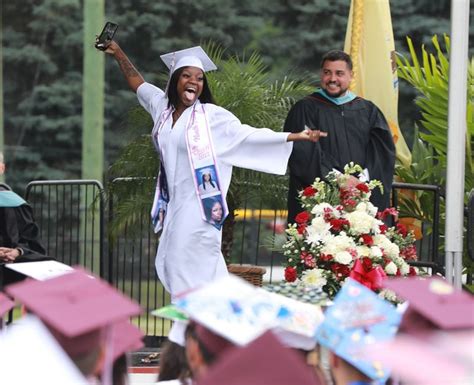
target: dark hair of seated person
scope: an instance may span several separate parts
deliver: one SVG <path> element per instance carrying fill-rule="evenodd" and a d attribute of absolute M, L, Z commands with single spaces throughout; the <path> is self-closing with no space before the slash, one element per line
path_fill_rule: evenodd
<path fill-rule="evenodd" d="M 167 381 L 177 379 L 181 379 L 190 378 L 191 376 L 186 357 L 185 348 L 174 342 L 168 340 L 163 343 L 160 355 L 160 359 L 159 363 L 160 367 L 158 381 Z"/>

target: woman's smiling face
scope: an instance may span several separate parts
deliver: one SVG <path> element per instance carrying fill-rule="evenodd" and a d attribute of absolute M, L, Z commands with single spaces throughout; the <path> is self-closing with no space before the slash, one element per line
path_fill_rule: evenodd
<path fill-rule="evenodd" d="M 200 68 L 194 67 L 185 67 L 179 77 L 177 84 L 177 90 L 180 106 L 188 107 L 194 104 L 201 94 L 203 89 L 204 83 L 204 76 L 203 72 Z"/>

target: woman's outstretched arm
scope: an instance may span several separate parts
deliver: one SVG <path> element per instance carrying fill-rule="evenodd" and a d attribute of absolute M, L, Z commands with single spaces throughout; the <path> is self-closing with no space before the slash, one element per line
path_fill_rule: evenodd
<path fill-rule="evenodd" d="M 287 138 L 288 143 L 289 142 L 294 141 L 308 141 L 317 142 L 320 138 L 321 137 L 327 137 L 328 133 L 323 131 L 317 130 L 312 130 L 308 128 L 306 128 L 306 129 L 300 132 L 296 133 L 290 133 Z"/>

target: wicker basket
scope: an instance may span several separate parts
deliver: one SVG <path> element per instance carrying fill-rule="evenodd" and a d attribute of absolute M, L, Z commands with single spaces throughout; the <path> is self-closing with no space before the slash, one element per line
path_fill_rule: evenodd
<path fill-rule="evenodd" d="M 263 276 L 266 272 L 266 268 L 254 265 L 249 265 L 229 264 L 228 269 L 229 273 L 236 275 L 242 278 L 248 282 L 256 286 L 261 287 L 263 282 Z"/>

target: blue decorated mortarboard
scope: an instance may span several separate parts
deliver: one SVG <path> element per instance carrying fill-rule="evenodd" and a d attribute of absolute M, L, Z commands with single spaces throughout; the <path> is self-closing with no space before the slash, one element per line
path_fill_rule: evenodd
<path fill-rule="evenodd" d="M 373 380 L 384 381 L 389 377 L 389 370 L 379 362 L 374 360 L 369 361 L 364 353 L 366 348 L 376 343 L 386 342 L 392 339 L 398 330 L 402 315 L 393 305 L 379 297 L 374 292 L 352 279 L 348 279 L 334 299 L 334 304 L 325 311 L 325 319 L 316 332 L 316 338 L 318 342 L 355 367 Z"/>

